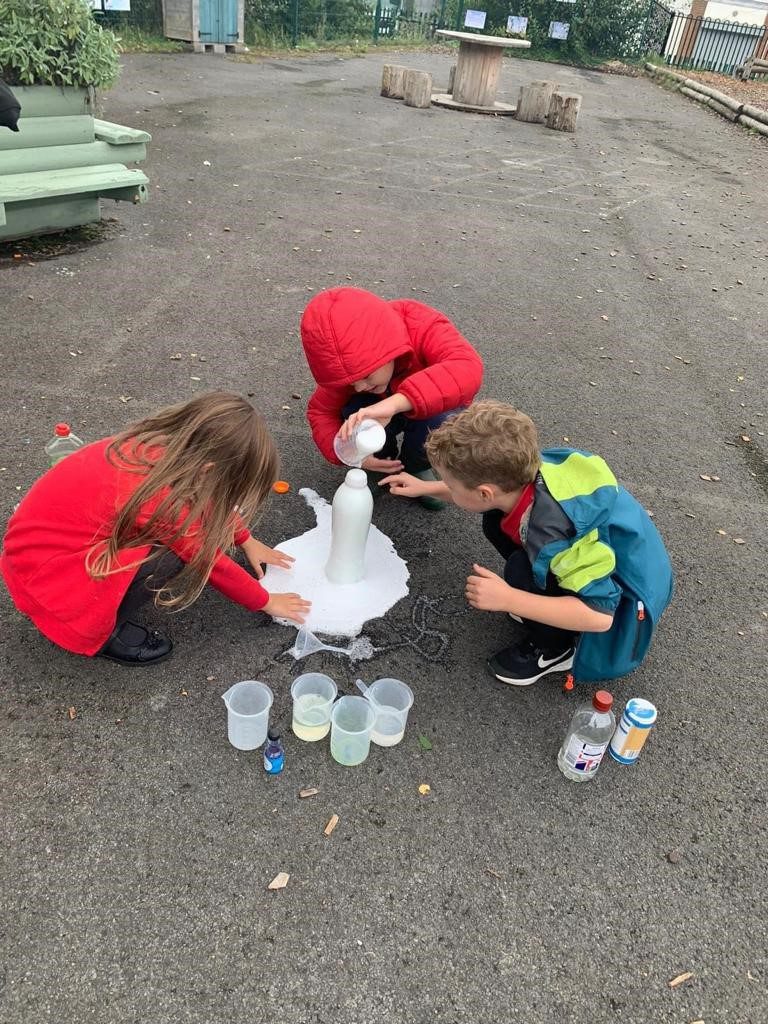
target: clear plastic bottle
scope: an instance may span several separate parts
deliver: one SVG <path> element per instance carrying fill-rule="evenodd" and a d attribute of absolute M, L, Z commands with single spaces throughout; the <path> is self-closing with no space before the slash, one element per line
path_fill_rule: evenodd
<path fill-rule="evenodd" d="M 342 440 L 338 433 L 334 439 L 334 450 L 337 457 L 343 463 L 352 467 L 359 467 L 365 458 L 381 450 L 386 442 L 386 432 L 384 427 L 377 421 L 373 419 L 363 419 L 353 431 L 349 438 Z"/>
<path fill-rule="evenodd" d="M 595 777 L 616 726 L 615 717 L 612 710 L 613 698 L 607 690 L 600 690 L 595 693 L 591 703 L 580 706 L 575 712 L 568 732 L 558 754 L 557 760 L 558 766 L 565 777 L 573 781 L 587 781 Z"/>
<path fill-rule="evenodd" d="M 70 426 L 65 423 L 60 423 L 55 426 L 54 435 L 45 446 L 44 450 L 51 464 L 55 465 L 60 460 L 82 447 L 84 442 L 72 432 Z"/>
<path fill-rule="evenodd" d="M 365 554 L 373 507 L 373 499 L 367 484 L 367 475 L 362 469 L 349 469 L 344 481 L 336 491 L 332 504 L 331 544 L 329 558 L 325 568 L 326 578 L 336 584 L 347 584 L 356 583 L 363 579 L 365 571 Z"/>
<path fill-rule="evenodd" d="M 285 749 L 280 734 L 273 730 L 269 730 L 267 742 L 264 751 L 264 769 L 269 774 L 279 774 L 284 769 L 285 753 Z"/>

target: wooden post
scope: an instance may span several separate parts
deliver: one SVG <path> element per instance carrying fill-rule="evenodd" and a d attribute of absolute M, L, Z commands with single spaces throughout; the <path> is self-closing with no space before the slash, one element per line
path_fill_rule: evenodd
<path fill-rule="evenodd" d="M 403 90 L 404 78 L 407 68 L 403 66 L 396 65 L 384 64 L 382 72 L 381 95 L 388 98 L 403 99 L 404 94 Z"/>
<path fill-rule="evenodd" d="M 545 123 L 547 116 L 552 95 L 558 88 L 557 84 L 551 81 L 537 80 L 520 87 L 517 107 L 515 116 L 517 120 L 529 123 Z"/>
<path fill-rule="evenodd" d="M 456 70 L 456 66 L 455 64 L 451 66 L 449 71 L 448 86 L 446 91 L 448 95 L 451 95 L 453 92 Z"/>
<path fill-rule="evenodd" d="M 432 77 L 430 73 L 424 71 L 408 69 L 404 77 L 404 101 L 406 105 L 419 108 L 427 108 L 431 105 L 432 85 Z"/>
<path fill-rule="evenodd" d="M 577 119 L 581 104 L 582 97 L 577 94 L 569 94 L 556 92 L 552 94 L 546 120 L 546 124 L 548 128 L 559 131 L 575 132 Z"/>

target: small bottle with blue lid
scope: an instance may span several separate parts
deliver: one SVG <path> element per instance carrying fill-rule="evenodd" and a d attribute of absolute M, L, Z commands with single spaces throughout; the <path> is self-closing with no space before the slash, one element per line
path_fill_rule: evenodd
<path fill-rule="evenodd" d="M 635 763 L 652 727 L 657 719 L 657 709 L 651 702 L 642 698 L 632 698 L 628 702 L 611 740 L 609 746 L 609 752 L 612 758 L 622 764 L 631 764 Z"/>
<path fill-rule="evenodd" d="M 275 731 L 270 729 L 268 732 L 268 739 L 264 751 L 264 768 L 267 774 L 279 774 L 284 769 L 285 753 L 285 749 L 280 734 Z"/>

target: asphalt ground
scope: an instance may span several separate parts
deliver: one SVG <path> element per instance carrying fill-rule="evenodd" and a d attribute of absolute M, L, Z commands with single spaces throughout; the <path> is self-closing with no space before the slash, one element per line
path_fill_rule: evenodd
<path fill-rule="evenodd" d="M 483 394 L 514 402 L 536 418 L 544 445 L 569 443 L 600 453 L 654 515 L 675 563 L 678 590 L 645 665 L 613 688 L 618 706 L 638 694 L 659 706 L 659 721 L 636 767 L 606 764 L 590 787 L 562 778 L 554 758 L 580 694 L 565 694 L 557 677 L 519 693 L 490 679 L 484 659 L 517 635 L 507 617 L 471 612 L 462 595 L 471 562 L 501 567 L 472 516 L 453 509 L 437 515 L 387 496 L 376 504 L 375 520 L 409 562 L 411 595 L 366 629 L 378 653 L 360 666 L 326 655 L 296 666 L 285 654 L 295 634 L 209 594 L 167 625 L 177 646 L 172 661 L 138 672 L 69 655 L 45 642 L 2 594 L 1 1018 L 11 1024 L 46 1021 L 151 1024 L 362 1024 L 598 1022 L 758 1024 L 768 1020 L 766 877 L 766 383 L 766 143 L 647 81 L 512 60 L 504 64 L 501 98 L 514 100 L 521 81 L 550 76 L 584 96 L 577 134 L 436 108 L 418 111 L 377 95 L 384 59 L 429 69 L 443 87 L 452 58 L 437 53 L 243 61 L 195 55 L 132 56 L 103 106 L 106 118 L 150 131 L 148 205 L 112 207 L 108 240 L 52 259 L 4 258 L 0 264 L 4 426 L 0 440 L 0 501 L 4 518 L 44 467 L 43 445 L 61 418 L 87 439 L 99 438 L 158 407 L 213 387 L 248 392 L 272 425 L 293 491 L 271 501 L 261 526 L 264 539 L 274 543 L 314 525 L 297 489 L 308 485 L 330 498 L 341 476 L 314 451 L 303 416 L 311 385 L 296 331 L 310 295 L 346 282 L 392 297 L 412 296 L 445 311 L 482 352 L 487 370 Z M 306 668 L 328 671 L 348 693 L 357 677 L 399 676 L 417 694 L 404 743 L 350 769 L 290 735 L 290 681 Z M 287 736 L 287 765 L 281 777 L 265 777 L 259 755 L 239 753 L 226 743 L 223 691 L 242 678 L 264 679 L 276 692 L 273 719 Z M 292 876 L 284 891 L 265 888 L 280 870 Z M 322 830 L 334 812 L 341 820 L 330 838 Z"/>

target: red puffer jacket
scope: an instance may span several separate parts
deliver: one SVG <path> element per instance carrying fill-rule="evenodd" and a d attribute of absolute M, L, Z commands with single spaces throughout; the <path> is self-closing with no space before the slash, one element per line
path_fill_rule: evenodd
<path fill-rule="evenodd" d="M 396 363 L 389 391 L 402 393 L 412 404 L 411 418 L 424 419 L 471 403 L 481 386 L 483 367 L 481 357 L 444 314 L 419 302 L 407 299 L 388 302 L 365 290 L 340 286 L 314 296 L 306 308 L 301 321 L 301 339 L 310 369 L 318 385 L 309 402 L 307 415 L 315 442 L 327 461 L 338 464 L 333 448 L 333 440 L 342 423 L 342 410 L 354 393 L 352 385 L 391 360 Z"/>

